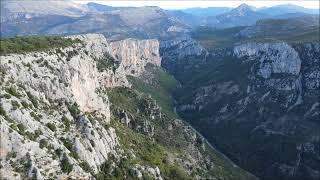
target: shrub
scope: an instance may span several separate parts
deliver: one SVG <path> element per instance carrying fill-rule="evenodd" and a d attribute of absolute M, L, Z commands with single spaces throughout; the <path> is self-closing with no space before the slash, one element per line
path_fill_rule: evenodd
<path fill-rule="evenodd" d="M 71 151 L 69 155 L 75 159 L 78 160 L 79 158 L 78 154 L 73 150 L 74 151 Z"/>
<path fill-rule="evenodd" d="M 4 117 L 6 117 L 6 113 L 1 104 L 0 107 L 0 115 Z"/>
<path fill-rule="evenodd" d="M 168 176 L 169 179 L 186 179 L 184 180 L 190 179 L 186 173 L 187 172 L 185 172 L 180 168 L 178 166 L 172 165 L 174 166 L 170 166 Z"/>
<path fill-rule="evenodd" d="M 46 139 L 41 139 L 39 145 L 40 148 L 42 149 L 48 146 L 48 143 Z"/>
<path fill-rule="evenodd" d="M 29 139 L 33 141 L 37 141 L 36 140 L 39 136 L 34 133 L 27 131 L 23 133 L 25 134 L 23 135 L 25 135 L 27 139 Z"/>
<path fill-rule="evenodd" d="M 16 158 L 17 154 L 16 152 L 12 151 L 10 152 L 8 152 L 7 155 L 6 159 Z"/>
<path fill-rule="evenodd" d="M 51 123 L 47 123 L 46 125 L 51 131 L 55 132 L 56 131 L 56 127 L 55 124 Z"/>
<path fill-rule="evenodd" d="M 38 129 L 34 131 L 35 136 L 38 137 L 43 134 L 41 130 L 39 129 Z"/>
<path fill-rule="evenodd" d="M 73 40 L 72 39 L 54 36 L 46 36 L 48 37 L 40 36 L 29 36 L 25 37 L 21 37 L 5 38 L 0 40 L 1 44 L 0 49 L 0 55 L 8 54 L 13 53 L 22 53 L 36 51 L 40 51 L 49 50 L 53 48 L 62 48 L 70 46 L 76 43 L 81 43 L 81 40 L 77 39 Z"/>
<path fill-rule="evenodd" d="M 82 169 L 87 172 L 90 172 L 91 170 L 91 168 L 89 164 L 85 161 L 83 162 L 82 162 L 79 164 Z"/>
<path fill-rule="evenodd" d="M 75 49 L 73 51 L 69 51 L 67 52 L 67 56 L 66 60 L 69 61 L 71 60 L 71 58 L 79 54 L 78 53 Z"/>
<path fill-rule="evenodd" d="M 42 116 L 41 115 L 37 115 L 36 113 L 32 111 L 33 112 L 30 112 L 31 117 L 33 117 L 36 121 L 40 121 L 40 119 Z"/>
<path fill-rule="evenodd" d="M 73 169 L 73 165 L 69 163 L 66 153 L 65 155 L 64 153 L 61 161 L 61 170 L 65 173 L 69 174 Z"/>
<path fill-rule="evenodd" d="M 19 130 L 19 131 L 24 132 L 25 130 L 25 128 L 23 124 L 19 123 L 17 126 Z"/>
<path fill-rule="evenodd" d="M 15 110 L 19 108 L 20 108 L 20 106 L 19 102 L 18 102 L 14 100 L 11 101 L 11 102 L 13 110 Z"/>
<path fill-rule="evenodd" d="M 106 69 L 110 69 L 113 70 L 114 73 L 115 71 L 119 66 L 120 64 L 120 62 L 115 60 L 114 57 L 112 57 L 109 53 L 105 53 L 104 57 L 100 59 L 97 60 L 97 68 L 99 72 L 101 72 Z"/>
<path fill-rule="evenodd" d="M 21 104 L 24 108 L 28 108 L 29 106 L 29 105 L 26 101 L 22 101 Z"/>
<path fill-rule="evenodd" d="M 61 119 L 61 120 L 64 124 L 65 128 L 65 131 L 69 131 L 70 129 L 70 124 L 71 124 L 69 119 L 64 115 L 63 116 Z"/>
<path fill-rule="evenodd" d="M 12 85 L 11 87 L 7 88 L 6 89 L 7 92 L 13 96 L 17 97 L 18 99 L 21 95 L 17 92 L 16 87 L 15 89 Z"/>
<path fill-rule="evenodd" d="M 69 113 L 70 112 L 74 119 L 77 119 L 80 114 L 79 106 L 78 106 L 76 102 L 72 105 L 70 106 L 68 106 Z"/>
<path fill-rule="evenodd" d="M 10 128 L 16 131 L 18 131 L 18 129 L 16 125 L 17 124 L 12 124 L 11 123 Z"/>
<path fill-rule="evenodd" d="M 69 142 L 71 141 L 64 139 L 66 138 L 61 138 L 60 139 L 63 143 L 64 145 L 69 151 L 73 151 L 73 146 L 72 142 Z"/>
<path fill-rule="evenodd" d="M 38 102 L 37 98 L 33 96 L 30 92 L 27 92 L 27 95 L 29 99 L 32 103 L 35 108 L 38 108 Z"/>
<path fill-rule="evenodd" d="M 9 94 L 4 94 L 3 97 L 7 99 L 10 99 L 11 97 L 11 95 Z"/>

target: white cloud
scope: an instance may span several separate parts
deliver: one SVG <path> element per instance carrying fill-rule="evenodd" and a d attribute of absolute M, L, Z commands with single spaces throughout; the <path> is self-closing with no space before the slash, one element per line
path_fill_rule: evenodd
<path fill-rule="evenodd" d="M 166 1 L 161 0 L 157 1 L 158 0 L 146 1 L 140 0 L 136 1 L 130 0 L 132 1 L 110 0 L 104 0 L 106 1 L 101 0 L 95 1 L 96 0 L 90 1 L 85 0 L 83 1 L 79 0 L 75 0 L 75 2 L 80 3 L 96 2 L 96 3 L 108 5 L 113 6 L 132 6 L 136 7 L 145 6 L 158 6 L 165 9 L 180 9 L 192 7 L 236 7 L 243 3 L 245 3 L 251 6 L 260 7 L 268 6 L 266 7 L 268 7 L 281 4 L 292 4 L 309 8 L 315 9 L 319 9 L 319 1 L 310 1 L 306 0 L 294 1 L 287 1 L 271 0 L 267 1 L 257 0 L 250 0 L 234 1 L 224 0 L 226 1 L 202 0 L 196 1 L 192 0 L 184 1 L 185 0 L 174 1 L 164 0 Z"/>

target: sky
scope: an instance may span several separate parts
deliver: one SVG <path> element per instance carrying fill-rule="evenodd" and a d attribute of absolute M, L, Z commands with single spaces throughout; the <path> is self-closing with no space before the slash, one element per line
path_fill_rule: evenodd
<path fill-rule="evenodd" d="M 227 0 L 223 1 L 205 0 L 197 0 L 199 1 L 191 0 L 186 1 L 182 0 L 175 1 L 167 0 L 152 0 L 146 1 L 140 0 L 132 1 L 134 0 L 129 1 L 115 0 L 94 0 L 90 1 L 84 0 L 75 0 L 75 2 L 84 4 L 90 2 L 94 2 L 107 5 L 114 6 L 132 6 L 136 7 L 145 6 L 158 6 L 164 9 L 181 9 L 193 7 L 236 7 L 243 3 L 245 3 L 251 6 L 260 7 L 268 7 L 276 5 L 285 4 L 292 4 L 305 7 L 306 8 L 319 9 L 319 1 L 304 0 L 296 1 L 292 1 L 272 0 L 268 1 L 258 0 L 251 0 L 233 1 Z"/>

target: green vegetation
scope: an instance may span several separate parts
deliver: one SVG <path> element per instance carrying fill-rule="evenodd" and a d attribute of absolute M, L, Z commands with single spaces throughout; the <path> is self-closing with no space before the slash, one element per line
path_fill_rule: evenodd
<path fill-rule="evenodd" d="M 208 50 L 210 51 L 214 50 L 218 48 L 225 48 L 232 47 L 237 44 L 249 42 L 275 42 L 284 41 L 291 44 L 297 43 L 312 42 L 319 40 L 319 18 L 312 18 L 307 16 L 305 17 L 292 18 L 284 19 L 265 19 L 258 21 L 255 25 L 248 27 L 235 27 L 223 29 L 217 29 L 210 27 L 200 27 L 196 29 L 192 32 L 192 38 Z M 243 36 L 239 35 L 242 30 L 249 33 L 248 37 Z"/>
<path fill-rule="evenodd" d="M 142 76 L 142 78 L 136 78 L 131 76 L 127 77 L 132 84 L 134 89 L 145 94 L 150 94 L 153 99 L 156 100 L 157 104 L 161 107 L 161 111 L 162 111 L 169 116 L 175 118 L 177 117 L 173 111 L 173 106 L 171 96 L 172 93 L 177 86 L 177 81 L 170 75 L 161 68 L 155 66 L 151 64 L 147 64 L 146 69 L 147 73 Z"/>
<path fill-rule="evenodd" d="M 7 115 L 5 110 L 3 108 L 1 103 L 0 105 L 0 116 L 3 116 L 5 120 L 9 123 L 14 123 L 14 121 L 8 116 Z"/>
<path fill-rule="evenodd" d="M 314 42 L 319 41 L 319 17 L 315 18 L 310 16 L 302 16 L 302 17 L 282 19 L 264 19 L 257 22 L 252 31 L 253 32 L 252 37 L 247 40 L 249 41 L 268 42 L 272 41 L 273 42 L 279 40 L 284 41 L 290 43 L 295 43 Z"/>
<path fill-rule="evenodd" d="M 74 104 L 70 105 L 68 105 L 68 109 L 73 118 L 76 119 L 79 117 L 80 113 L 79 107 L 77 103 L 75 101 Z"/>
<path fill-rule="evenodd" d="M 40 121 L 40 120 L 42 117 L 42 115 L 36 113 L 32 111 L 33 112 L 30 112 L 31 117 L 33 117 L 36 121 Z"/>
<path fill-rule="evenodd" d="M 68 140 L 64 138 L 60 138 L 60 139 L 63 143 L 66 148 L 70 151 L 74 150 L 73 149 L 73 145 L 72 142 L 71 142 Z"/>
<path fill-rule="evenodd" d="M 70 121 L 64 114 L 62 118 L 61 119 L 61 120 L 64 124 L 65 128 L 65 132 L 68 132 L 70 129 L 71 122 Z"/>
<path fill-rule="evenodd" d="M 20 132 L 24 132 L 25 130 L 25 128 L 23 124 L 19 123 L 17 126 Z"/>
<path fill-rule="evenodd" d="M 61 163 L 60 166 L 61 164 L 61 169 L 63 172 L 68 174 L 69 173 L 73 170 L 73 165 L 69 162 L 66 154 L 63 154 L 63 156 L 60 163 Z"/>
<path fill-rule="evenodd" d="M 39 147 L 42 149 L 48 146 L 48 141 L 45 139 L 41 139 L 39 143 Z"/>
<path fill-rule="evenodd" d="M 75 49 L 71 51 L 66 52 L 68 53 L 67 54 L 66 60 L 69 61 L 71 60 L 71 58 L 79 54 Z"/>
<path fill-rule="evenodd" d="M 1 39 L 0 42 L 1 42 L 0 51 L 0 55 L 2 55 L 14 53 L 24 53 L 36 51 L 45 51 L 50 50 L 54 48 L 62 48 L 70 46 L 76 43 L 80 43 L 82 42 L 78 39 L 73 40 L 71 39 L 61 37 L 49 36 L 45 37 L 37 36 L 30 36 L 26 37 L 18 37 Z"/>
<path fill-rule="evenodd" d="M 101 72 L 105 70 L 106 69 L 111 69 L 114 73 L 119 66 L 120 64 L 120 62 L 116 60 L 113 56 L 108 53 L 105 53 L 103 57 L 103 58 L 98 59 L 96 60 L 97 62 L 97 68 L 99 72 Z"/>
<path fill-rule="evenodd" d="M 108 91 L 108 96 L 112 104 L 112 109 L 116 110 L 115 107 L 117 107 L 121 109 L 124 109 L 129 113 L 133 115 L 139 116 L 141 118 L 146 118 L 147 114 L 145 112 L 147 111 L 146 106 L 151 103 L 150 99 L 146 96 L 135 92 L 128 88 L 113 88 Z M 136 113 L 138 108 L 141 113 Z"/>
<path fill-rule="evenodd" d="M 39 106 L 37 98 L 34 96 L 29 92 L 27 92 L 27 95 L 29 99 L 32 103 L 35 108 L 38 108 Z"/>
<path fill-rule="evenodd" d="M 14 100 L 11 100 L 12 108 L 14 110 L 21 108 L 20 107 L 20 103 Z"/>
<path fill-rule="evenodd" d="M 84 161 L 80 163 L 79 164 L 79 165 L 84 171 L 89 172 L 92 170 L 89 164 L 85 161 Z"/>
<path fill-rule="evenodd" d="M 183 132 L 185 131 L 183 123 L 180 124 L 175 121 L 174 117 L 176 117 L 172 111 L 171 99 L 164 96 L 170 96 L 176 85 L 176 81 L 165 72 L 156 67 L 149 66 L 146 73 L 140 78 L 130 77 L 130 82 L 134 83 L 132 88 L 115 88 L 108 90 L 108 96 L 112 106 L 111 107 L 113 118 L 111 126 L 115 128 L 121 144 L 124 149 L 135 153 L 135 158 L 128 155 L 127 159 L 122 160 L 123 167 L 117 170 L 120 174 L 130 177 L 129 170 L 124 170 L 134 164 L 145 164 L 152 167 L 159 166 L 161 174 L 165 179 L 187 179 L 191 178 L 196 174 L 201 174 L 206 172 L 198 168 L 194 168 L 191 175 L 187 175 L 180 165 L 169 161 L 169 154 L 180 157 L 187 156 L 184 150 L 188 148 L 188 140 Z M 240 169 L 234 167 L 220 155 L 206 147 L 205 154 L 209 155 L 210 159 L 214 162 L 214 166 L 208 173 L 203 175 L 209 177 L 216 177 L 219 179 L 250 179 L 251 177 L 246 174 Z M 142 125 L 145 119 L 154 127 L 154 134 L 151 139 L 149 134 L 134 128 L 137 126 Z M 102 171 L 98 175 L 103 179 L 107 174 L 115 176 L 114 171 L 110 165 L 111 162 L 107 162 L 101 167 Z M 123 112 L 134 122 L 135 126 L 130 129 L 120 123 L 120 119 L 124 117 Z M 162 116 L 156 116 L 155 119 L 151 119 L 150 114 L 156 111 L 158 103 L 161 108 Z M 167 130 L 170 125 L 175 127 L 171 130 Z M 163 111 L 166 105 L 168 113 Z M 163 80 L 170 77 L 171 81 Z M 154 102 L 156 98 L 161 99 Z M 158 92 L 161 96 L 156 96 Z M 169 84 L 165 82 L 173 82 Z M 160 103 L 162 99 L 162 106 Z"/>
<path fill-rule="evenodd" d="M 25 108 L 27 109 L 29 106 L 29 104 L 25 101 L 21 101 L 21 105 Z"/>
<path fill-rule="evenodd" d="M 11 86 L 12 87 L 6 88 L 6 92 L 12 95 L 13 96 L 17 97 L 18 98 L 22 97 L 21 96 L 17 91 L 15 87 Z"/>
<path fill-rule="evenodd" d="M 5 94 L 0 96 L 2 97 L 3 96 L 4 98 L 9 99 L 11 98 L 11 95 L 9 94 Z"/>
<path fill-rule="evenodd" d="M 114 127 L 115 127 L 121 143 L 124 148 L 133 150 L 136 156 L 135 158 L 131 157 L 128 153 L 128 158 L 122 158 L 116 162 L 116 168 L 111 167 L 110 159 L 100 166 L 101 171 L 96 175 L 96 179 L 107 179 L 112 177 L 115 179 L 120 179 L 125 176 L 133 178 L 133 174 L 131 172 L 132 167 L 136 164 L 146 164 L 152 167 L 158 166 L 160 169 L 162 177 L 166 179 L 175 179 L 179 180 L 186 179 L 184 180 L 191 179 L 181 168 L 174 164 L 169 163 L 167 153 L 166 155 L 167 150 L 146 136 L 124 126 L 117 121 L 112 121 Z"/>
<path fill-rule="evenodd" d="M 195 90 L 199 88 L 212 85 L 216 85 L 220 83 L 231 81 L 239 85 L 242 90 L 247 88 L 248 80 L 246 77 L 249 72 L 250 72 L 250 68 L 253 62 L 242 63 L 241 60 L 234 59 L 232 56 L 226 56 L 223 61 L 219 61 L 209 60 L 208 63 L 201 65 L 200 64 L 198 68 L 190 69 L 188 73 L 180 72 L 176 72 L 176 77 L 180 82 L 184 84 L 183 88 L 179 88 L 174 92 L 174 96 L 178 102 L 186 104 L 191 103 L 192 97 Z M 203 116 L 208 115 L 202 113 Z M 194 116 L 198 116 L 198 114 Z"/>
<path fill-rule="evenodd" d="M 112 162 L 109 157 L 109 159 L 107 161 L 102 164 L 101 164 L 99 173 L 95 175 L 95 178 L 98 180 L 112 179 L 113 180 L 123 179 L 123 177 L 127 177 L 127 179 L 134 179 L 133 175 L 130 171 L 133 164 L 132 163 L 131 165 L 129 160 L 125 158 L 121 158 L 116 164 L 116 167 L 114 168 L 111 166 Z M 114 160 L 116 159 L 112 158 L 113 161 L 116 161 Z"/>
<path fill-rule="evenodd" d="M 46 125 L 51 131 L 55 132 L 56 131 L 56 127 L 54 123 L 47 123 Z"/>
<path fill-rule="evenodd" d="M 208 50 L 212 50 L 216 48 L 222 48 L 231 47 L 237 42 L 241 41 L 241 37 L 234 36 L 239 32 L 245 28 L 246 27 L 237 27 L 222 29 L 215 29 L 211 27 L 199 27 L 199 28 L 195 30 L 192 34 L 192 38 L 195 40 Z"/>
<path fill-rule="evenodd" d="M 64 138 L 60 138 L 60 139 L 63 143 L 63 144 L 70 152 L 70 154 L 69 155 L 77 160 L 79 159 L 79 157 L 77 153 L 75 151 L 73 147 L 73 143 L 69 140 Z"/>
<path fill-rule="evenodd" d="M 17 154 L 16 152 L 12 151 L 11 151 L 7 153 L 6 159 L 8 159 L 8 160 L 12 158 L 16 158 Z"/>
<path fill-rule="evenodd" d="M 6 113 L 1 104 L 0 109 L 0 115 L 4 117 L 6 116 Z"/>

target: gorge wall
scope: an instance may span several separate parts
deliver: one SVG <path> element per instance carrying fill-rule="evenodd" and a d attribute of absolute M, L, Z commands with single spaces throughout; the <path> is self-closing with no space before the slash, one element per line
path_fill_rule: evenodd
<path fill-rule="evenodd" d="M 44 51 L 1 55 L 1 102 L 0 110 L 1 132 L 1 147 L 0 151 L 1 165 L 1 177 L 9 179 L 23 179 L 27 178 L 46 179 L 64 179 L 68 178 L 79 179 L 107 179 L 112 177 L 165 179 L 176 178 L 184 179 L 190 176 L 196 179 L 208 177 L 219 177 L 227 179 L 256 179 L 238 167 L 234 167 L 219 154 L 208 146 L 192 129 L 181 120 L 163 110 L 163 99 L 156 100 L 149 93 L 166 91 L 167 86 L 161 78 L 168 79 L 172 78 L 160 68 L 159 44 L 157 40 L 139 40 L 129 39 L 117 42 L 108 42 L 103 35 L 95 34 L 85 34 L 66 37 L 79 41 L 71 46 L 63 48 L 55 48 Z M 145 92 L 141 87 L 145 87 L 149 92 Z M 145 76 L 149 78 L 146 84 Z M 170 104 L 170 100 L 164 103 Z M 173 82 L 170 86 L 174 87 Z"/>
<path fill-rule="evenodd" d="M 288 44 L 284 42 L 258 43 L 251 42 L 239 45 L 232 48 L 219 49 L 210 53 L 206 60 L 190 68 L 188 64 L 180 69 L 189 68 L 185 73 L 180 73 L 179 70 L 173 72 L 183 85 L 174 95 L 177 102 L 177 110 L 180 115 L 202 133 L 212 143 L 216 145 L 234 161 L 263 179 L 281 178 L 286 179 L 319 179 L 319 160 L 319 96 L 319 74 L 320 70 L 319 63 L 319 42 L 312 43 Z"/>

